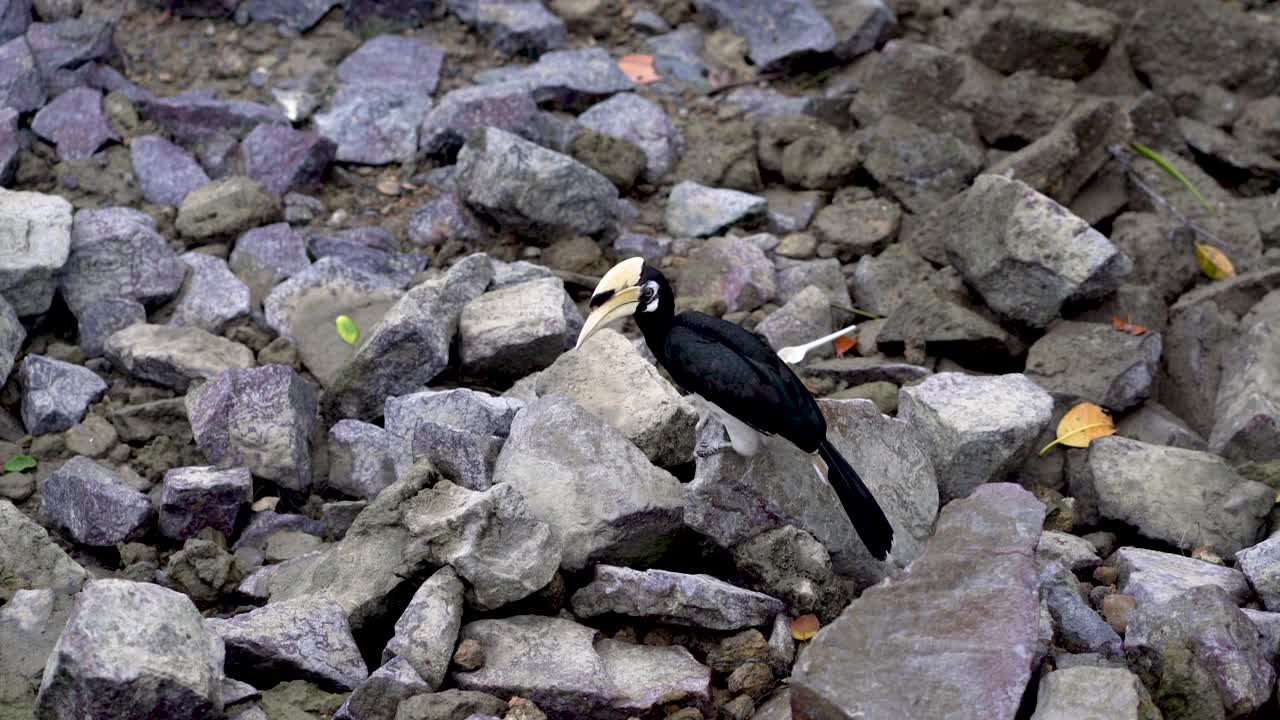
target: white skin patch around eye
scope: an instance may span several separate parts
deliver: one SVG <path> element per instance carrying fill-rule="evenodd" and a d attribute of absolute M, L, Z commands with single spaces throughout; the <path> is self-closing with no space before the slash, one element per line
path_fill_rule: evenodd
<path fill-rule="evenodd" d="M 644 301 L 641 307 L 641 312 L 651 312 L 657 309 L 659 304 L 658 287 L 656 282 L 651 280 L 644 284 L 642 292 L 642 297 Z"/>

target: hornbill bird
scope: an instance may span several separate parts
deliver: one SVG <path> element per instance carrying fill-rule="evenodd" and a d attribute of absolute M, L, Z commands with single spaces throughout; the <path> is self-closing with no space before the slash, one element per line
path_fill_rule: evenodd
<path fill-rule="evenodd" d="M 761 336 L 723 320 L 696 311 L 674 312 L 674 293 L 664 275 L 638 257 L 620 262 L 601 279 L 590 300 L 591 311 L 575 345 L 579 349 L 592 334 L 610 322 L 633 315 L 653 355 L 682 389 L 701 397 L 724 423 L 734 450 L 742 456 L 752 456 L 761 448 L 761 435 L 779 435 L 809 454 L 816 452 L 826 466 L 826 478 L 836 492 L 863 544 L 878 559 L 884 560 L 892 547 L 893 530 L 883 511 L 863 481 L 826 437 L 827 423 L 811 393 Z"/>

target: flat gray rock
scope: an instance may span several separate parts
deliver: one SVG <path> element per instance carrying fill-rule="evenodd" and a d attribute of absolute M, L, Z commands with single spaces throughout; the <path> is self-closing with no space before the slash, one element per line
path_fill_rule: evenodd
<path fill-rule="evenodd" d="M 668 233 L 676 237 L 707 237 L 721 233 L 737 223 L 755 220 L 763 217 L 767 208 L 766 198 L 736 190 L 708 187 L 687 180 L 675 185 L 668 198 L 665 214 L 665 226 Z"/>
<path fill-rule="evenodd" d="M 655 569 L 644 571 L 601 564 L 596 566 L 593 580 L 573 594 L 572 601 L 573 612 L 579 619 L 609 614 L 651 619 L 658 623 L 683 625 L 712 630 L 736 630 L 770 623 L 773 617 L 785 612 L 782 602 L 764 594 L 743 589 L 708 575 L 694 575 Z"/>
<path fill-rule="evenodd" d="M 41 718 L 107 716 L 124 720 L 144 720 L 161 713 L 211 720 L 221 716 L 224 648 L 222 641 L 205 627 L 201 615 L 188 597 L 156 584 L 108 579 L 91 582 L 73 601 L 67 623 L 49 659 L 40 691 L 35 716 Z"/>
<path fill-rule="evenodd" d="M 1236 556 L 1237 565 L 1247 578 L 1267 609 L 1274 612 L 1280 612 L 1280 536 L 1273 536 L 1263 542 L 1238 552 Z"/>
<path fill-rule="evenodd" d="M 566 350 L 573 346 L 582 327 L 581 314 L 565 290 L 560 278 L 545 278 L 520 283 L 488 292 L 467 303 L 460 314 L 458 330 L 461 371 L 464 376 L 490 380 L 503 385 L 549 366 Z"/>
<path fill-rule="evenodd" d="M 81 421 L 90 405 L 103 397 L 107 391 L 107 385 L 97 374 L 85 367 L 35 354 L 28 354 L 19 366 L 17 376 L 23 390 L 21 411 L 22 419 L 28 433 L 34 436 L 67 430 Z"/>
<path fill-rule="evenodd" d="M 0 577 L 0 598 L 8 603 L 19 590 L 51 589 L 60 596 L 69 596 L 79 592 L 88 577 L 86 571 L 51 540 L 47 531 L 30 519 L 7 500 L 0 498 L 0 567 L 4 572 Z"/>
<path fill-rule="evenodd" d="M 138 538 L 147 531 L 154 518 L 155 513 L 147 496 L 127 484 L 113 471 L 83 456 L 76 456 L 40 482 L 41 514 L 51 524 L 62 529 L 78 543 L 95 547 L 109 547 Z"/>
<path fill-rule="evenodd" d="M 1121 547 L 1106 562 L 1118 570 L 1118 591 L 1136 597 L 1140 604 L 1167 601 L 1191 588 L 1209 585 L 1219 587 L 1237 604 L 1243 604 L 1253 595 L 1244 575 L 1240 570 L 1210 563 L 1180 555 L 1133 547 Z"/>
<path fill-rule="evenodd" d="M 1118 435 L 1147 443 L 1201 451 L 1209 450 L 1207 441 L 1184 421 L 1160 404 L 1149 400 L 1119 420 L 1116 424 Z"/>
<path fill-rule="evenodd" d="M 250 368 L 255 362 L 253 352 L 243 345 L 192 327 L 179 328 L 142 323 L 137 323 L 118 331 L 108 337 L 104 346 L 104 354 L 119 369 L 136 378 L 184 392 L 194 381 L 211 380 L 224 370 Z"/>
<path fill-rule="evenodd" d="M 1161 334 L 1153 332 L 1135 335 L 1098 323 L 1064 321 L 1056 324 L 1029 348 L 1025 375 L 1046 390 L 1058 397 L 1095 403 L 1115 412 L 1127 410 L 1141 403 L 1150 396 L 1163 347 Z"/>
<path fill-rule="evenodd" d="M 1045 510 L 1032 494 L 1012 484 L 991 484 L 943 508 L 935 534 L 909 570 L 865 592 L 839 619 L 823 628 L 799 658 L 791 683 L 793 711 L 802 716 L 825 717 L 862 712 L 868 717 L 935 717 L 1013 720 L 1039 657 L 1038 645 L 1040 613 L 1039 586 L 1033 551 L 1039 538 Z"/>
<path fill-rule="evenodd" d="M 395 626 L 395 633 L 384 650 L 382 658 L 385 665 L 397 658 L 407 663 L 416 673 L 431 692 L 438 690 L 445 677 L 456 645 L 462 620 L 465 588 L 454 569 L 447 566 L 431 575 L 417 590 Z"/>
<path fill-rule="evenodd" d="M 939 373 L 901 391 L 899 416 L 919 432 L 939 478 L 939 492 L 943 502 L 966 495 L 984 483 L 1001 481 L 1020 466 L 1036 449 L 1033 444 L 1052 419 L 1053 399 L 1022 374 L 978 377 L 955 373 Z"/>
<path fill-rule="evenodd" d="M 240 513 L 253 499 L 253 487 L 251 474 L 247 468 L 234 468 L 223 470 L 213 467 L 195 467 L 174 468 L 165 472 L 160 497 L 158 529 L 167 537 L 183 540 L 194 536 L 207 527 L 215 529 L 228 538 L 233 536 Z"/>
<path fill-rule="evenodd" d="M 1079 666 L 1054 671 L 1041 678 L 1033 720 L 1080 720 L 1084 718 L 1107 718 L 1117 720 L 1140 720 L 1153 712 L 1148 695 L 1139 678 L 1127 669 L 1119 667 L 1093 667 Z"/>
<path fill-rule="evenodd" d="M 19 316 L 37 315 L 49 310 L 57 284 L 57 275 L 68 261 L 72 245 L 72 208 L 69 202 L 57 196 L 30 192 L 16 192 L 0 188 L 0 292 Z"/>
<path fill-rule="evenodd" d="M 830 334 L 833 327 L 831 302 L 826 293 L 816 286 L 808 286 L 767 317 L 756 326 L 754 331 L 766 339 L 770 347 L 776 350 L 785 347 L 803 344 Z M 830 344 L 824 344 L 809 351 L 805 359 L 818 359 L 831 356 L 835 352 Z"/>
<path fill-rule="evenodd" d="M 1210 449 L 1235 465 L 1246 462 L 1265 463 L 1280 460 L 1280 290 L 1271 292 L 1242 319 L 1238 336 L 1224 354 L 1221 381 L 1214 410 L 1214 426 L 1209 438 Z"/>
<path fill-rule="evenodd" d="M 435 93 L 444 59 L 444 51 L 417 38 L 393 34 L 383 34 L 368 39 L 360 47 L 345 58 L 336 68 L 336 78 L 342 83 L 357 85 L 388 85 L 409 87 L 426 98 Z"/>

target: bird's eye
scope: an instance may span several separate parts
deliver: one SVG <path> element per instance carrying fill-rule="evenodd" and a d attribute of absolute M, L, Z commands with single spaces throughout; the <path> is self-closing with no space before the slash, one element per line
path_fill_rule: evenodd
<path fill-rule="evenodd" d="M 646 285 L 641 289 L 641 297 L 642 301 L 647 302 L 653 299 L 655 292 L 654 286 Z"/>

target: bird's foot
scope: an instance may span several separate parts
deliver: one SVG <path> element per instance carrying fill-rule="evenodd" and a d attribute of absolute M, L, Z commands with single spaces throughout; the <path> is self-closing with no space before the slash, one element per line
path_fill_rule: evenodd
<path fill-rule="evenodd" d="M 711 442 L 700 444 L 695 448 L 695 455 L 700 459 L 708 459 L 733 448 L 730 442 L 724 440 L 717 442 Z"/>

